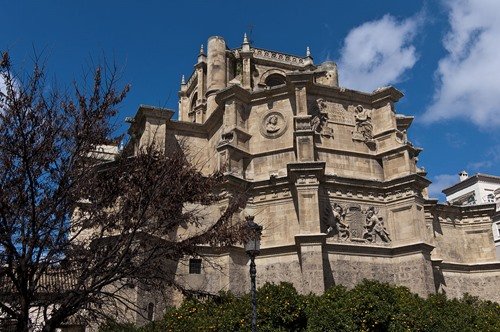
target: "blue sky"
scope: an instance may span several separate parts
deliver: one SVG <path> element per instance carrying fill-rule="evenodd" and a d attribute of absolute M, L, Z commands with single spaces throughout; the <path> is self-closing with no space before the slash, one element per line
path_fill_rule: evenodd
<path fill-rule="evenodd" d="M 55 78 L 59 85 L 69 84 L 73 79 L 79 80 L 92 63 L 104 58 L 116 62 L 121 72 L 121 83 L 131 83 L 132 90 L 123 104 L 117 122 L 134 114 L 141 103 L 177 109 L 177 96 L 181 75 L 190 76 L 200 46 L 212 35 L 223 35 L 229 47 L 238 47 L 242 41 L 242 34 L 246 32 L 255 46 L 304 56 L 306 47 L 310 48 L 316 64 L 333 59 L 339 66 L 340 86 L 369 92 L 379 86 L 394 85 L 406 95 L 397 105 L 397 112 L 416 117 L 409 133 L 411 141 L 424 149 L 420 156 L 419 165 L 425 167 L 432 182 L 431 196 L 442 199 L 439 190 L 458 181 L 457 173 L 465 168 L 470 174 L 481 172 L 500 176 L 500 0 L 415 1 L 383 0 L 375 2 L 368 0 L 340 1 L 182 1 L 76 1 L 46 1 L 0 0 L 3 30 L 0 34 L 0 49 L 9 51 L 18 68 L 28 69 L 35 50 L 45 58 L 51 79 Z"/>

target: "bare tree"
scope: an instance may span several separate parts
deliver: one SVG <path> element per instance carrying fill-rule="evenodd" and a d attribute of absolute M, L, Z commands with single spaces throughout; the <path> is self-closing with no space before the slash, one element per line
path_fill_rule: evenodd
<path fill-rule="evenodd" d="M 91 87 L 86 89 L 75 84 L 71 94 L 63 94 L 45 88 L 45 69 L 35 60 L 33 72 L 22 80 L 15 76 L 8 53 L 3 53 L 0 65 L 0 74 L 6 86 L 0 97 L 0 319 L 15 321 L 17 331 L 27 331 L 30 327 L 30 312 L 35 307 L 44 317 L 43 331 L 52 331 L 70 317 L 78 314 L 92 321 L 104 317 L 108 311 L 99 309 L 110 304 L 133 305 L 122 290 L 132 284 L 162 287 L 175 284 L 170 262 L 174 262 L 187 254 L 195 254 L 199 244 L 230 245 L 239 241 L 242 234 L 240 226 L 232 224 L 231 215 L 240 207 L 240 201 L 218 192 L 224 179 L 221 174 L 203 175 L 188 163 L 180 151 L 167 154 L 152 144 L 133 156 L 119 155 L 113 160 L 97 163 L 94 152 L 99 145 L 114 140 L 110 121 L 117 113 L 116 107 L 125 97 L 130 88 L 117 89 L 116 69 L 110 66 L 93 71 Z M 199 216 L 198 209 L 185 209 L 188 205 L 198 207 L 214 204 L 225 206 L 226 210 L 218 219 L 208 222 Z M 179 225 L 197 225 L 184 234 L 178 233 Z"/>

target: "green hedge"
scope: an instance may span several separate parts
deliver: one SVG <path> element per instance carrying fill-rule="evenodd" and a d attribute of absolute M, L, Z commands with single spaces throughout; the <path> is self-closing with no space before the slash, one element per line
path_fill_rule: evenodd
<path fill-rule="evenodd" d="M 266 331 L 446 331 L 500 331 L 500 304 L 488 301 L 484 301 L 466 294 L 462 299 L 448 299 L 442 294 L 436 294 L 424 299 L 412 293 L 405 287 L 398 287 L 383 283 L 365 280 L 353 289 L 349 290 L 342 286 L 334 286 L 320 296 L 312 295 L 300 295 L 290 283 L 281 283 L 277 285 L 267 283 L 259 289 L 257 294 L 258 308 L 258 331 Z M 100 329 L 104 332 L 126 331 L 131 332 L 190 331 L 250 331 L 251 311 L 250 295 L 238 297 L 230 293 L 222 293 L 216 298 L 202 301 L 193 299 L 187 300 L 178 308 L 170 308 L 161 321 L 139 328 L 128 325 L 108 324 Z"/>

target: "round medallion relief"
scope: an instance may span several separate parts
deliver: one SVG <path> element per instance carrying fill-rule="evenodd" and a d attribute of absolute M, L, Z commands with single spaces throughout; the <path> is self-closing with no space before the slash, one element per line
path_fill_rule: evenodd
<path fill-rule="evenodd" d="M 287 127 L 287 123 L 284 117 L 281 113 L 277 112 L 269 112 L 264 115 L 261 123 L 260 130 L 262 135 L 268 138 L 276 138 L 282 135 L 285 131 Z"/>

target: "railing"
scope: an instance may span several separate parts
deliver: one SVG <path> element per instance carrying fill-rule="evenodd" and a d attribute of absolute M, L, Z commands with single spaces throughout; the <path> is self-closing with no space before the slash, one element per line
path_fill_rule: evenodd
<path fill-rule="evenodd" d="M 255 56 L 257 57 L 270 59 L 288 63 L 296 65 L 300 65 L 299 66 L 304 64 L 304 58 L 299 57 L 287 54 L 279 53 L 278 52 L 261 49 L 255 48 L 250 48 L 253 52 L 254 58 Z"/>

